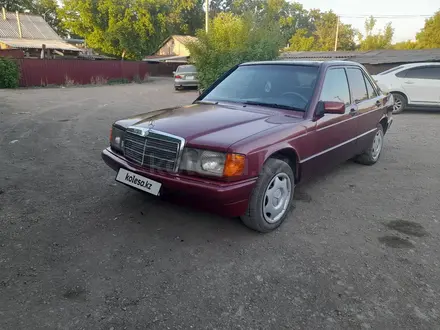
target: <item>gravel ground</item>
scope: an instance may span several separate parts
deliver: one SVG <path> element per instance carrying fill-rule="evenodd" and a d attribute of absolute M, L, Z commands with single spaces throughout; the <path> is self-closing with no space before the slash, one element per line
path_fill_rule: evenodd
<path fill-rule="evenodd" d="M 163 79 L 141 85 L 0 91 L 0 303 L 0 329 L 356 329 L 440 329 L 440 245 L 439 241 L 440 199 L 440 114 L 413 112 L 396 116 L 379 163 L 371 168 L 348 162 L 309 183 L 302 185 L 296 193 L 296 209 L 289 220 L 277 231 L 264 235 L 249 230 L 236 219 L 228 219 L 171 204 L 132 190 L 114 182 L 115 173 L 101 161 L 100 152 L 107 145 L 110 124 L 116 119 L 137 113 L 193 101 L 196 92 L 174 92 L 171 81 Z"/>

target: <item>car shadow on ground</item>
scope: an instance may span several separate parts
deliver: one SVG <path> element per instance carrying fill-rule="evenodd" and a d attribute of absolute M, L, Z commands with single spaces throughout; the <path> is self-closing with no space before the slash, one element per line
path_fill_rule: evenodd
<path fill-rule="evenodd" d="M 196 93 L 198 92 L 198 88 L 197 87 L 191 88 L 192 87 L 188 87 L 183 89 L 182 88 L 175 90 L 175 93 Z"/>
<path fill-rule="evenodd" d="M 145 235 L 159 231 L 166 232 L 173 232 L 180 231 L 186 235 L 189 233 L 217 233 L 221 232 L 230 238 L 237 237 L 261 235 L 261 234 L 247 228 L 242 223 L 239 217 L 233 218 L 226 217 L 210 211 L 210 205 L 204 207 L 195 201 L 185 200 L 180 200 L 175 195 L 167 196 L 155 197 L 128 187 L 122 187 L 125 191 L 122 195 L 116 194 L 112 196 L 113 213 L 120 216 L 123 221 L 128 221 L 132 224 L 138 225 L 139 230 L 143 231 Z M 355 171 L 360 166 L 352 161 L 348 161 L 338 166 L 329 169 L 312 179 L 298 185 L 295 189 L 294 198 L 295 204 L 306 204 L 300 207 L 308 207 L 307 204 L 313 203 L 313 198 L 310 192 L 318 185 L 323 184 L 323 180 L 329 175 L 334 176 L 351 169 Z"/>
<path fill-rule="evenodd" d="M 401 114 L 398 114 L 392 115 L 396 117 L 403 115 L 411 115 L 430 114 L 440 114 L 440 108 L 436 109 L 432 108 L 432 109 L 427 108 L 419 109 L 411 108 L 407 108 L 409 109 L 405 109 Z"/>
<path fill-rule="evenodd" d="M 168 196 L 159 197 L 151 196 L 145 193 L 126 187 L 127 191 L 122 196 L 114 195 L 113 204 L 114 214 L 119 215 L 123 222 L 127 222 L 131 225 L 135 225 L 137 230 L 142 232 L 147 236 L 159 233 L 166 236 L 184 236 L 189 237 L 200 236 L 200 233 L 212 233 L 207 236 L 215 235 L 219 233 L 223 233 L 222 237 L 237 238 L 245 235 L 254 236 L 258 234 L 244 226 L 241 222 L 239 218 L 232 218 L 224 217 L 215 213 L 205 211 L 201 208 L 190 205 L 186 202 L 180 202 L 174 198 L 166 197 Z"/>

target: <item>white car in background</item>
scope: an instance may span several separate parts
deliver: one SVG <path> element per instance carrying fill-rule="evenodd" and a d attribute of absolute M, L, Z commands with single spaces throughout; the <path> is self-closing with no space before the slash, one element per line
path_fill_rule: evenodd
<path fill-rule="evenodd" d="M 408 64 L 402 65 L 372 76 L 383 91 L 392 93 L 394 97 L 394 102 L 393 114 L 399 114 L 407 108 L 435 108 L 440 110 L 440 63 L 417 63 L 415 64 Z"/>

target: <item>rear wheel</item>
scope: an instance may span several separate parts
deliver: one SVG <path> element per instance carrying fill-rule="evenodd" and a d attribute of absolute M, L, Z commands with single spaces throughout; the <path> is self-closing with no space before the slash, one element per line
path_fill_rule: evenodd
<path fill-rule="evenodd" d="M 398 114 L 403 112 L 407 106 L 407 101 L 405 96 L 401 94 L 397 93 L 392 93 L 392 94 L 394 98 L 393 114 Z"/>
<path fill-rule="evenodd" d="M 241 217 L 244 224 L 248 227 L 252 229 L 263 233 L 267 233 L 272 231 L 279 227 L 288 216 L 293 206 L 293 198 L 295 183 L 294 173 L 292 167 L 285 161 L 271 158 L 267 160 L 259 177 L 251 196 L 246 214 Z"/>
<path fill-rule="evenodd" d="M 383 146 L 384 137 L 384 133 L 383 129 L 382 124 L 378 123 L 377 130 L 370 147 L 362 154 L 360 155 L 356 158 L 356 162 L 366 165 L 373 165 L 379 160 Z"/>

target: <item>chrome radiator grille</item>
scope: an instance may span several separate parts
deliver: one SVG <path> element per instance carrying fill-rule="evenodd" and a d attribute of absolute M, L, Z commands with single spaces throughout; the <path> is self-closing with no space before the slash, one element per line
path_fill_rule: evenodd
<path fill-rule="evenodd" d="M 127 131 L 125 135 L 124 146 L 125 157 L 130 160 L 142 166 L 149 168 L 171 171 L 177 171 L 179 153 L 183 144 L 183 140 L 178 138 L 156 132 L 150 131 L 146 136 L 141 136 Z"/>

